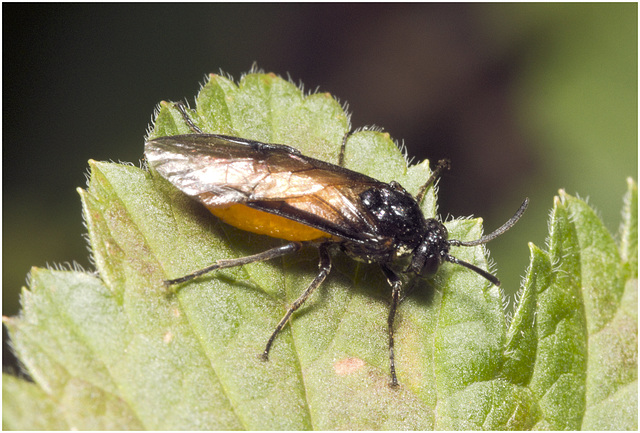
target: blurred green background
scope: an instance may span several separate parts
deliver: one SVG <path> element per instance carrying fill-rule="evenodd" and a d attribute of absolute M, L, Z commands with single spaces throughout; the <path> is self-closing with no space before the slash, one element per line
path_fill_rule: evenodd
<path fill-rule="evenodd" d="M 4 3 L 3 8 L 3 315 L 15 315 L 19 308 L 18 296 L 30 267 L 75 262 L 92 270 L 84 238 L 80 203 L 75 188 L 86 184 L 87 159 L 135 162 L 143 157 L 143 137 L 159 100 L 193 99 L 206 73 L 223 71 L 237 78 L 255 62 L 261 68 L 304 83 L 306 89 L 327 91 L 350 105 L 353 128 L 376 124 L 405 144 L 413 160 L 451 158 L 454 167 L 440 181 L 440 211 L 443 216 L 483 216 L 489 232 L 509 218 L 526 195 L 532 199 L 529 211 L 514 229 L 489 245 L 506 293 L 513 294 L 528 263 L 527 240 L 544 247 L 551 199 L 559 188 L 588 197 L 612 232 L 617 232 L 626 176 L 637 178 L 637 3 L 501 4 L 323 4 L 237 4 L 41 5 Z M 3 367 L 11 362 L 3 329 Z"/>

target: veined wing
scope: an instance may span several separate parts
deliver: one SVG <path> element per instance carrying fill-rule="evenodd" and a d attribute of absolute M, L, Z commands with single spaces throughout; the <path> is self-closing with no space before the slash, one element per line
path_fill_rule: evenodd
<path fill-rule="evenodd" d="M 356 172 L 306 156 L 287 146 L 261 143 L 243 139 L 210 134 L 194 134 L 158 138 L 145 143 L 145 153 L 150 165 L 159 173 L 186 194 L 197 198 L 208 207 L 220 207 L 235 204 L 242 204 L 291 219 L 340 237 L 355 240 L 367 240 L 377 237 L 375 225 L 366 211 L 360 204 L 360 193 L 383 183 Z"/>

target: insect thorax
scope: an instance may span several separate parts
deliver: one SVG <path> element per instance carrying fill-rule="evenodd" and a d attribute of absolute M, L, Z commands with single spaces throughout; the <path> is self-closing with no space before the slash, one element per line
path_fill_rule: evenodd
<path fill-rule="evenodd" d="M 369 241 L 357 242 L 346 241 L 342 245 L 342 249 L 349 255 L 355 259 L 363 261 L 383 263 L 390 263 L 411 255 L 416 248 L 421 244 L 426 234 L 426 222 L 416 200 L 397 183 L 378 185 L 365 191 L 360 196 L 363 205 L 373 222 L 372 226 L 376 228 Z"/>

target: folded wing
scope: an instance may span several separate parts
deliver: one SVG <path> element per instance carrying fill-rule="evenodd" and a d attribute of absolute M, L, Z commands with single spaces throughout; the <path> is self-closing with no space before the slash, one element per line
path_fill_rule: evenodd
<path fill-rule="evenodd" d="M 150 165 L 165 178 L 186 194 L 196 198 L 209 207 L 222 207 L 234 204 L 241 204 L 291 219 L 340 237 L 357 241 L 370 240 L 377 237 L 375 224 L 360 203 L 360 194 L 368 189 L 381 185 L 379 181 L 359 173 L 328 163 L 301 155 L 287 146 L 260 143 L 243 139 L 210 134 L 193 134 L 158 138 L 145 143 L 145 154 Z"/>

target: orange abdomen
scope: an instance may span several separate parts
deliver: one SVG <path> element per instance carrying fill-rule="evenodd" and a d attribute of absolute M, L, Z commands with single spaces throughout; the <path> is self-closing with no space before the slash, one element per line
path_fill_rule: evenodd
<path fill-rule="evenodd" d="M 286 240 L 293 241 L 310 241 L 325 237 L 330 238 L 330 234 L 295 221 L 273 214 L 254 209 L 242 204 L 236 204 L 224 207 L 207 207 L 210 212 L 222 220 L 226 223 L 242 230 Z"/>

